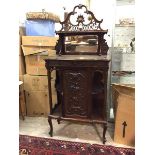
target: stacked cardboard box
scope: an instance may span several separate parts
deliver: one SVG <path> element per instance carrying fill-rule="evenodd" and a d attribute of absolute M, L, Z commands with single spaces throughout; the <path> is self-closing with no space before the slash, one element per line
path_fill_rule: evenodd
<path fill-rule="evenodd" d="M 22 83 L 19 87 L 19 115 L 24 116 L 26 115 L 26 107 L 25 98 L 25 94 L 23 85 Z"/>
<path fill-rule="evenodd" d="M 24 34 L 25 36 L 25 31 L 24 27 L 19 27 L 19 80 L 23 82 L 23 77 L 26 72 L 25 67 L 25 61 L 23 52 L 21 47 L 22 37 Z M 20 91 L 20 97 L 21 107 L 23 115 L 26 115 L 26 108 L 25 99 L 25 95 L 23 85 L 21 85 L 20 88 L 19 93 Z M 19 112 L 20 114 L 21 116 L 21 111 Z"/>
<path fill-rule="evenodd" d="M 47 76 L 38 76 L 25 74 L 24 77 L 24 86 L 26 98 L 27 110 L 27 115 L 30 116 L 39 116 L 44 115 L 42 116 L 47 116 L 50 110 L 49 109 L 48 91 L 48 83 Z M 51 81 L 52 92 L 52 96 L 53 106 L 57 103 L 57 97 L 55 87 L 55 81 L 54 76 Z"/>
<path fill-rule="evenodd" d="M 23 52 L 21 47 L 22 41 L 22 36 L 25 35 L 25 32 L 23 27 L 19 27 L 19 76 L 21 81 L 23 79 L 22 76 L 23 75 L 26 73 L 25 66 L 25 61 Z"/>
<path fill-rule="evenodd" d="M 47 71 L 45 67 L 45 63 L 44 58 L 48 56 L 52 56 L 56 54 L 56 51 L 54 49 L 56 42 L 58 38 L 57 37 L 53 37 L 35 36 L 23 36 L 22 39 L 22 46 L 23 52 L 25 56 L 26 68 L 26 73 L 30 75 L 47 75 Z"/>
<path fill-rule="evenodd" d="M 50 110 L 49 110 L 48 89 L 47 75 L 47 71 L 45 67 L 45 60 L 44 62 L 45 57 L 49 56 L 53 56 L 57 53 L 54 49 L 58 38 L 56 37 L 36 36 L 22 36 L 22 47 L 25 58 L 26 68 L 26 73 L 24 76 L 24 87 L 26 99 L 27 112 L 27 116 L 47 116 Z M 54 105 L 57 101 L 55 87 L 55 71 L 53 71 L 51 75 L 52 77 L 52 82 L 51 80 L 52 86 L 52 96 Z"/>

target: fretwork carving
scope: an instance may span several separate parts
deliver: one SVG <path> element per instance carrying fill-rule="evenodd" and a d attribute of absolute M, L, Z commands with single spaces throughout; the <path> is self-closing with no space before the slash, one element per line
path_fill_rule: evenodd
<path fill-rule="evenodd" d="M 99 25 L 102 23 L 103 19 L 99 21 L 100 20 L 97 20 L 92 12 L 88 10 L 86 6 L 81 4 L 80 4 L 76 6 L 75 6 L 72 12 L 71 11 L 63 22 L 61 22 L 59 23 L 63 26 L 62 27 L 60 31 L 87 31 L 102 30 L 101 26 Z"/>

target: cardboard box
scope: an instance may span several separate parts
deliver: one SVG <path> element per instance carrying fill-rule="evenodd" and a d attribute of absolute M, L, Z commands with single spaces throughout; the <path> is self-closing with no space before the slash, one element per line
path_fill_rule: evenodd
<path fill-rule="evenodd" d="M 21 45 L 21 36 L 19 34 L 19 56 L 22 55 L 23 55 L 23 51 Z"/>
<path fill-rule="evenodd" d="M 44 59 L 48 56 L 40 55 L 27 55 L 29 56 L 25 56 L 26 68 L 26 73 L 30 75 L 47 75 L 47 70 L 45 66 L 45 62 Z"/>
<path fill-rule="evenodd" d="M 49 104 L 48 93 L 47 91 L 31 91 L 27 92 L 26 90 L 26 100 L 27 112 L 27 116 L 48 116 L 48 115 L 50 112 Z M 53 96 L 53 100 L 56 100 L 56 96 Z"/>
<path fill-rule="evenodd" d="M 33 91 L 27 92 L 27 91 L 25 92 L 26 100 L 27 112 L 27 116 L 47 116 L 49 112 L 48 96 L 48 92 L 46 91 Z"/>
<path fill-rule="evenodd" d="M 26 73 L 32 75 L 47 75 L 47 71 L 45 67 L 45 63 L 44 58 L 47 56 L 52 56 L 56 55 L 56 51 L 54 50 L 56 43 L 56 42 L 58 38 L 56 37 L 52 37 L 34 36 L 22 36 L 22 46 L 23 52 L 25 56 L 26 69 Z"/>
<path fill-rule="evenodd" d="M 22 45 L 29 46 L 51 46 L 55 47 L 56 43 L 58 39 L 58 37 L 53 37 L 39 36 L 22 36 Z"/>
<path fill-rule="evenodd" d="M 21 36 L 25 36 L 26 34 L 26 30 L 24 26 L 19 26 L 19 35 Z"/>
<path fill-rule="evenodd" d="M 55 22 L 59 22 L 60 21 L 60 17 L 57 15 L 53 13 L 49 12 L 30 12 L 26 13 L 26 19 L 31 20 L 33 19 L 34 20 L 40 19 L 45 20 L 51 20 Z"/>
<path fill-rule="evenodd" d="M 23 83 L 24 79 L 24 75 L 19 75 L 19 81 L 22 81 Z"/>
<path fill-rule="evenodd" d="M 23 56 L 23 51 L 21 47 L 22 41 L 22 36 L 26 35 L 25 34 L 25 27 L 21 27 L 20 25 L 19 30 L 19 55 Z"/>
<path fill-rule="evenodd" d="M 115 115 L 115 125 L 114 138 L 114 142 L 131 146 L 134 146 L 135 144 L 135 88 L 131 86 L 127 85 L 122 85 L 114 84 L 112 85 L 113 91 L 113 95 L 116 96 L 112 99 L 114 99 L 115 109 L 114 107 Z"/>
<path fill-rule="evenodd" d="M 47 116 L 47 113 L 49 113 L 49 108 L 48 91 L 48 80 L 47 76 L 33 76 L 26 74 L 24 76 L 24 89 L 26 93 L 27 93 L 26 99 L 27 111 L 27 115 L 30 116 L 39 116 L 44 115 L 42 116 Z M 55 81 L 54 77 L 51 81 L 52 95 L 53 109 L 55 105 L 56 103 L 57 105 L 57 95 L 55 87 Z M 27 94 L 29 94 L 33 95 L 35 96 L 31 96 Z M 38 95 L 40 97 L 37 99 Z M 39 103 L 37 103 L 39 98 Z M 42 100 L 41 98 L 42 95 Z M 41 105 L 44 104 L 46 105 Z"/>
<path fill-rule="evenodd" d="M 20 108 L 20 105 L 21 105 L 21 109 L 20 109 L 19 110 L 19 114 L 22 115 L 20 114 L 26 115 L 26 110 L 25 97 L 24 89 L 23 84 L 19 86 L 19 104 L 20 102 L 19 108 Z"/>
<path fill-rule="evenodd" d="M 20 54 L 19 59 L 19 75 L 24 75 L 26 72 L 25 65 L 25 61 L 24 56 L 21 56 Z"/>
<path fill-rule="evenodd" d="M 48 80 L 47 76 L 36 76 L 25 74 L 24 77 L 24 90 L 29 91 L 48 91 Z M 55 71 L 53 74 L 53 77 L 51 81 L 52 93 L 55 93 L 56 95 L 55 90 L 55 76 L 54 78 Z"/>
<path fill-rule="evenodd" d="M 45 55 L 52 56 L 56 55 L 56 51 L 54 49 L 55 47 L 41 46 L 23 46 L 22 44 L 22 48 L 24 55 L 25 56 L 33 54 L 41 53 L 45 53 Z"/>
<path fill-rule="evenodd" d="M 47 75 L 47 69 L 45 67 L 45 63 L 44 59 L 48 56 L 52 56 L 56 55 L 56 51 L 52 49 L 50 48 L 52 47 L 34 47 L 36 46 L 28 47 L 24 47 L 23 45 L 23 49 L 25 57 L 26 69 L 26 73 L 32 75 Z M 33 53 L 38 53 L 36 54 Z M 33 54 L 31 55 L 28 54 Z"/>

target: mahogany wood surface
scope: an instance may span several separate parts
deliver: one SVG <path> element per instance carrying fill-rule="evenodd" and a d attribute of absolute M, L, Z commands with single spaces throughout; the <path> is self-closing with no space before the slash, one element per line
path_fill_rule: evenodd
<path fill-rule="evenodd" d="M 107 111 L 106 107 L 107 103 L 107 80 L 110 58 L 106 55 L 109 48 L 104 37 L 108 30 L 102 30 L 100 26 L 103 20 L 100 21 L 96 19 L 93 13 L 87 9 L 87 7 L 83 5 L 79 5 L 74 7 L 73 11 L 69 13 L 64 22 L 59 22 L 62 26 L 61 30 L 56 32 L 59 36 L 59 39 L 56 45 L 56 51 L 57 55 L 52 57 L 45 58 L 45 65 L 47 70 L 48 80 L 49 95 L 50 113 L 48 117 L 48 121 L 50 126 L 50 135 L 53 136 L 53 130 L 52 119 L 56 119 L 60 125 L 61 120 L 68 121 L 87 123 L 98 123 L 103 125 L 103 143 L 107 142 L 105 136 L 107 128 Z M 65 36 L 77 36 L 79 35 L 96 35 L 98 39 L 98 46 L 97 51 L 92 54 L 86 53 L 84 55 L 80 53 L 72 52 L 72 55 L 67 53 L 65 47 Z M 53 70 L 56 70 L 56 86 L 58 101 L 58 105 L 60 105 L 60 110 L 58 115 L 56 115 L 52 108 L 52 101 L 50 75 Z M 77 9 L 82 9 L 82 8 L 86 9 L 84 13 L 88 14 L 90 19 L 90 23 L 85 24 L 84 15 L 77 15 L 77 24 L 73 24 L 70 19 L 72 16 L 77 14 Z"/>

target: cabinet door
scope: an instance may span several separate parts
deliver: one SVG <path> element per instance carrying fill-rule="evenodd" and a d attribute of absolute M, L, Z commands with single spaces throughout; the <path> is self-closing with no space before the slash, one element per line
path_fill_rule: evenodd
<path fill-rule="evenodd" d="M 65 70 L 63 73 L 63 100 L 64 98 L 63 106 L 64 112 L 63 110 L 63 115 L 67 117 L 89 117 L 90 113 L 91 97 L 91 81 L 90 76 L 91 78 L 89 71 L 85 70 Z"/>

